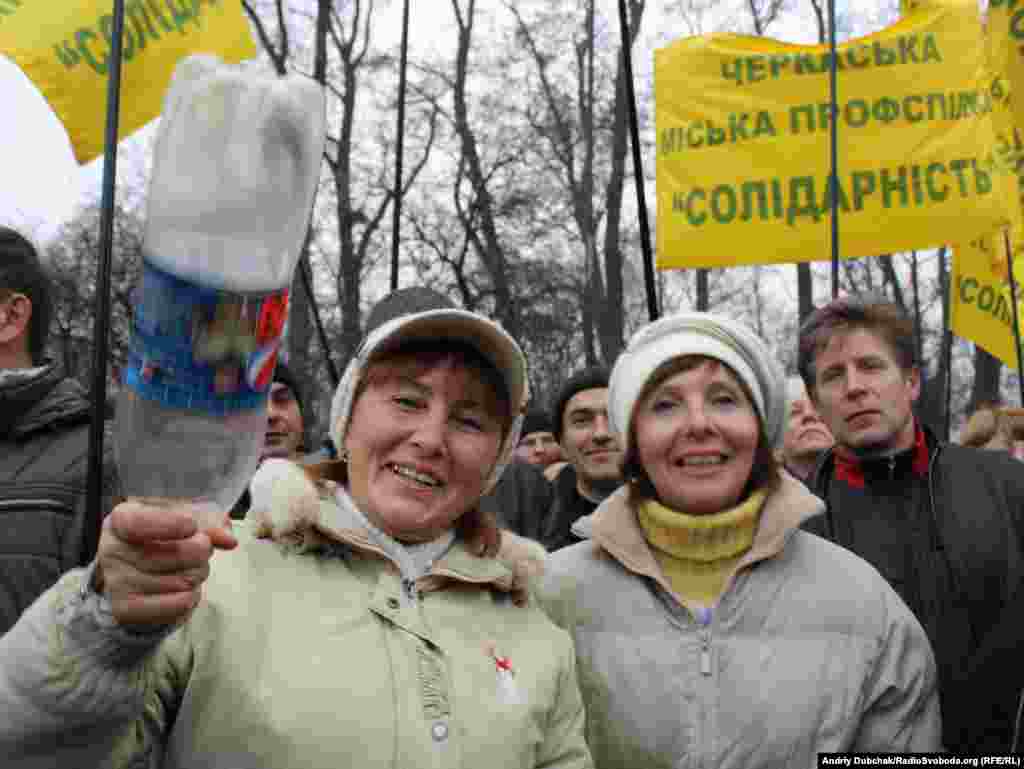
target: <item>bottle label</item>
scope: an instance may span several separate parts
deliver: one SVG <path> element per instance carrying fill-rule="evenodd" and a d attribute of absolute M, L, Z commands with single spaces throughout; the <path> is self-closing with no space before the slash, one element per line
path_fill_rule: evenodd
<path fill-rule="evenodd" d="M 144 260 L 142 278 L 135 292 L 132 335 L 123 383 L 142 397 L 171 408 L 187 409 L 217 416 L 262 407 L 270 385 L 280 346 L 289 298 L 287 288 L 274 293 L 242 294 L 197 285 L 165 272 Z"/>

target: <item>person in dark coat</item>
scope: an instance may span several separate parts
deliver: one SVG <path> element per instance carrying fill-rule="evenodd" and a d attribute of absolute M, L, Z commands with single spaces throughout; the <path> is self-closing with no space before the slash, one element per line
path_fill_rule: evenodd
<path fill-rule="evenodd" d="M 552 424 L 568 465 L 553 478 L 554 498 L 548 515 L 543 544 L 552 551 L 582 540 L 579 534 L 573 531 L 573 523 L 593 513 L 599 504 L 622 484 L 622 452 L 617 438 L 610 428 L 608 416 L 608 386 L 610 371 L 604 366 L 591 366 L 576 372 L 561 387 L 552 414 Z"/>
<path fill-rule="evenodd" d="M 302 392 L 298 382 L 290 368 L 284 362 L 278 362 L 275 367 L 267 401 L 267 425 L 259 462 L 269 458 L 281 458 L 296 461 L 305 461 L 301 455 L 304 437 L 304 422 Z M 244 519 L 249 510 L 251 503 L 251 493 L 247 488 L 232 509 L 230 514 L 233 519 Z"/>
<path fill-rule="evenodd" d="M 102 516 L 112 508 L 117 496 L 116 472 L 110 455 L 105 459 L 104 498 L 99 511 L 88 511 L 87 488 L 90 404 L 82 387 L 44 356 L 52 312 L 52 286 L 33 243 L 12 229 L 0 227 L 0 531 L 4 532 L 0 546 L 0 636 L 7 631 L 30 604 L 69 569 L 89 563 L 95 554 Z"/>
<path fill-rule="evenodd" d="M 516 451 L 516 458 L 522 461 L 536 466 L 543 471 L 555 463 L 561 463 L 563 458 L 561 448 L 555 435 L 550 414 L 543 409 L 531 408 L 525 416 L 522 435 Z"/>
<path fill-rule="evenodd" d="M 915 416 L 913 407 L 921 388 L 921 374 L 916 359 L 913 323 L 896 304 L 875 296 L 849 296 L 834 300 L 810 315 L 800 330 L 799 368 L 812 400 L 834 435 L 837 445 L 822 458 L 811 480 L 811 487 L 827 504 L 826 512 L 807 527 L 856 553 L 877 567 L 917 616 L 934 647 L 938 663 L 944 745 L 953 752 L 1008 753 L 1019 734 L 1024 669 L 1015 653 L 1007 665 L 1007 649 L 1024 647 L 1024 596 L 1021 591 L 1024 566 L 1024 471 L 1010 455 L 942 443 Z"/>

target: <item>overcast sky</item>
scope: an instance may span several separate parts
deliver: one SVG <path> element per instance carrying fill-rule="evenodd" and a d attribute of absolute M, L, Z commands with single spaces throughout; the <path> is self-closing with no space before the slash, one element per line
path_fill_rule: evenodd
<path fill-rule="evenodd" d="M 62 222 L 69 218 L 80 201 L 98 198 L 102 164 L 98 161 L 80 168 L 73 158 L 66 133 L 38 91 L 13 63 L 0 55 L 0 93 L 4 106 L 5 119 L 0 120 L 0 223 L 10 223 L 27 230 L 41 240 L 51 237 Z M 446 29 L 437 20 L 451 18 L 451 0 L 417 0 L 411 3 L 411 38 L 416 46 L 438 50 L 450 49 Z M 675 17 L 660 15 L 657 10 L 672 4 L 649 0 L 640 42 L 634 52 L 636 78 L 650 78 L 652 48 L 661 40 L 690 33 Z M 773 35 L 794 42 L 810 42 L 814 33 L 808 24 L 808 15 L 805 11 L 798 16 L 793 15 L 771 30 Z M 381 24 L 375 27 L 374 36 L 380 45 L 399 40 L 401 2 L 393 0 Z M 121 143 L 118 169 L 129 169 L 142 165 L 146 144 L 138 135 Z M 896 0 L 862 0 L 857 7 L 858 15 L 879 7 L 891 7 Z M 616 0 L 599 0 L 607 19 L 617 22 Z M 477 5 L 482 12 L 493 4 L 496 9 L 501 7 L 496 0 L 485 0 Z M 841 1 L 838 5 L 840 14 L 847 4 Z M 705 24 L 715 25 L 712 17 L 705 19 Z"/>

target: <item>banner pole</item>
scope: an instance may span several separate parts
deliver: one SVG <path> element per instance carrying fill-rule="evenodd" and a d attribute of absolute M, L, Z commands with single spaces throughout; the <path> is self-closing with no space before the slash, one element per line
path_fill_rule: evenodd
<path fill-rule="evenodd" d="M 831 213 L 830 217 L 831 231 L 831 293 L 833 300 L 838 296 L 839 286 L 839 219 L 838 192 L 839 188 L 837 167 L 838 161 L 838 126 L 839 116 L 837 86 L 837 64 L 835 0 L 828 0 L 830 65 L 829 81 L 830 85 L 830 176 L 829 180 L 832 191 L 830 203 Z"/>
<path fill-rule="evenodd" d="M 631 48 L 631 39 L 626 4 L 626 0 L 619 0 L 618 4 L 621 39 L 623 73 L 626 91 L 635 185 L 638 209 L 638 219 L 644 268 L 644 274 L 649 318 L 651 322 L 659 317 L 653 263 L 653 255 L 650 243 L 650 234 L 645 196 L 645 178 L 642 167 L 636 100 L 633 79 Z"/>
<path fill-rule="evenodd" d="M 1011 294 L 1011 299 L 1013 310 L 1013 327 L 1015 347 L 1017 354 L 1017 369 L 1020 398 L 1020 405 L 1024 407 L 1024 363 L 1021 359 L 1021 341 L 1019 315 L 1017 300 L 1017 293 L 1013 267 L 1013 254 L 1009 238 L 1008 231 L 1004 229 L 1004 243 L 1007 259 L 1007 271 Z"/>
<path fill-rule="evenodd" d="M 952 376 L 952 349 L 953 335 L 950 329 L 946 328 L 944 333 L 943 342 L 943 349 L 942 353 L 944 358 L 945 370 L 944 394 L 945 396 L 944 419 L 944 440 L 949 443 L 951 432 L 951 398 Z"/>
<path fill-rule="evenodd" d="M 99 257 L 94 305 L 93 353 L 92 366 L 92 410 L 89 436 L 86 529 L 84 535 L 84 555 L 90 561 L 97 549 L 103 515 L 102 505 L 104 472 L 103 467 L 104 450 L 103 446 L 107 388 L 108 341 L 110 320 L 110 279 L 112 257 L 121 72 L 123 54 L 124 0 L 114 0 L 113 5 L 110 51 L 108 59 L 108 78 L 103 177 L 102 178 Z"/>
<path fill-rule="evenodd" d="M 402 199 L 402 185 L 404 150 L 404 134 L 409 23 L 410 7 L 409 0 L 403 0 L 402 32 L 401 36 L 396 147 L 396 154 L 392 242 L 390 290 L 395 291 L 398 287 L 399 254 Z"/>

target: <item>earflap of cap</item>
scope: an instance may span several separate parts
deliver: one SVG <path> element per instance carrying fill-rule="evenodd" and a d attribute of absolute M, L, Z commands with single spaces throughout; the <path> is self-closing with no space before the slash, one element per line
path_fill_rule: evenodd
<path fill-rule="evenodd" d="M 343 450 L 356 392 L 367 367 L 375 355 L 406 341 L 433 338 L 464 341 L 472 345 L 498 369 L 509 391 L 512 420 L 485 488 L 485 493 L 493 488 L 511 459 L 518 442 L 529 396 L 529 388 L 525 356 L 513 338 L 498 324 L 482 316 L 463 310 L 446 308 L 399 316 L 387 321 L 368 334 L 346 369 L 333 397 L 330 421 L 330 435 L 338 452 Z"/>

